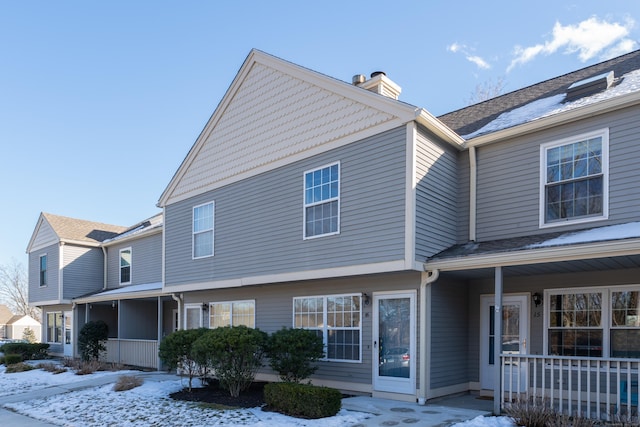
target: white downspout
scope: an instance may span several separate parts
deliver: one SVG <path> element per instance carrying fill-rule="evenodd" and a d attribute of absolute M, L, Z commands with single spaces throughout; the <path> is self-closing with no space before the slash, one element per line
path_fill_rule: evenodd
<path fill-rule="evenodd" d="M 103 290 L 107 290 L 107 269 L 108 271 L 107 265 L 108 257 L 107 253 L 107 249 L 103 246 L 101 246 L 101 247 L 103 254 Z"/>
<path fill-rule="evenodd" d="M 431 357 L 428 352 L 428 345 L 431 341 L 431 333 L 430 322 L 427 321 L 427 315 L 428 311 L 427 306 L 427 291 L 430 295 L 431 287 L 429 285 L 435 282 L 439 276 L 439 270 L 435 269 L 422 273 L 422 277 L 420 285 L 420 333 L 422 336 L 420 340 L 420 357 L 419 361 L 420 377 L 420 386 L 418 394 L 418 405 L 425 405 L 428 396 L 427 391 L 430 380 L 429 366 Z"/>
<path fill-rule="evenodd" d="M 476 214 L 477 192 L 477 165 L 476 150 L 474 146 L 469 147 L 470 178 L 469 185 L 470 185 L 469 192 L 469 241 L 476 241 Z"/>
<path fill-rule="evenodd" d="M 182 330 L 182 302 L 183 298 L 181 293 L 178 297 L 178 295 L 172 292 L 171 297 L 177 302 L 178 306 L 178 330 Z"/>

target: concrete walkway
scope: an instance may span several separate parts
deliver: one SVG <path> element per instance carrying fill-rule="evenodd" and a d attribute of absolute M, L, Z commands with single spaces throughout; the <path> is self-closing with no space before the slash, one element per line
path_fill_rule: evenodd
<path fill-rule="evenodd" d="M 429 404 L 421 406 L 416 403 L 408 403 L 361 396 L 343 399 L 343 408 L 348 410 L 368 413 L 372 416 L 351 427 L 416 425 L 417 426 L 447 426 L 483 415 L 490 415 L 491 411 L 487 402 L 476 402 L 472 396 L 463 396 L 449 400 L 443 400 L 435 404 Z M 117 376 L 90 377 L 86 380 L 62 385 L 51 386 L 46 388 L 25 393 L 0 397 L 0 426 L 5 427 L 19 426 L 24 427 L 42 427 L 54 425 L 16 413 L 4 408 L 4 404 L 42 398 L 105 385 L 117 382 Z M 161 372 L 138 373 L 146 381 L 163 381 L 180 378 L 175 375 Z"/>

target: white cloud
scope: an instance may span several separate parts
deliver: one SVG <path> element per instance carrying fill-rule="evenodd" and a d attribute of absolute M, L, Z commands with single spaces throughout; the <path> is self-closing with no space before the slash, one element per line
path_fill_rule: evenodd
<path fill-rule="evenodd" d="M 463 54 L 468 61 L 474 63 L 478 68 L 485 69 L 490 69 L 491 65 L 485 60 L 481 57 L 477 55 L 472 54 L 473 49 L 463 44 L 455 43 L 450 44 L 452 45 L 447 46 L 447 50 L 453 53 L 459 53 Z"/>
<path fill-rule="evenodd" d="M 578 54 L 578 58 L 583 62 L 597 56 L 612 57 L 635 49 L 636 43 L 628 37 L 635 24 L 635 20 L 628 18 L 625 23 L 601 21 L 596 17 L 592 17 L 575 25 L 562 26 L 558 21 L 553 27 L 551 40 L 544 43 L 528 47 L 516 46 L 514 51 L 515 57 L 507 68 L 507 73 L 516 66 L 527 63 L 542 54 L 549 55 L 563 49 L 565 54 Z"/>

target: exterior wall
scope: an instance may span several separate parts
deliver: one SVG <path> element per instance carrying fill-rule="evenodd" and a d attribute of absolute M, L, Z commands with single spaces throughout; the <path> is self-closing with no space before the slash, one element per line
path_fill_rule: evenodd
<path fill-rule="evenodd" d="M 41 339 L 42 333 L 42 329 L 40 323 L 34 323 L 24 322 L 18 321 L 7 327 L 7 337 L 11 339 L 23 339 L 23 335 L 26 329 L 30 329 L 33 331 L 34 335 L 39 342 Z"/>
<path fill-rule="evenodd" d="M 456 232 L 457 243 L 465 243 L 469 241 L 469 226 L 470 192 L 470 170 L 469 151 L 458 152 L 457 163 L 457 184 L 458 188 L 457 197 L 457 219 Z"/>
<path fill-rule="evenodd" d="M 288 165 L 169 206 L 165 210 L 165 287 L 169 289 L 174 285 L 262 275 L 400 260 L 404 260 L 405 190 L 405 127 L 397 129 Z M 340 161 L 340 234 L 303 240 L 303 175 L 305 171 L 328 165 Z M 215 256 L 192 261 L 192 208 L 197 205 L 215 200 Z"/>
<path fill-rule="evenodd" d="M 101 248 L 92 248 L 70 245 L 64 245 L 63 250 L 64 263 L 63 272 L 63 298 L 67 300 L 101 290 L 103 286 L 103 257 Z"/>
<path fill-rule="evenodd" d="M 640 189 L 637 185 L 637 165 L 640 160 L 636 142 L 640 127 L 637 117 L 640 112 L 640 106 L 595 117 L 505 142 L 488 145 L 478 148 L 478 187 L 477 220 L 478 240 L 483 241 L 544 233 L 588 228 L 640 220 Z M 609 127 L 609 220 L 539 229 L 539 180 L 540 144 Z"/>
<path fill-rule="evenodd" d="M 293 282 L 286 284 L 270 284 L 266 286 L 253 286 L 184 293 L 184 303 L 218 302 L 255 299 L 256 319 L 256 327 L 268 333 L 275 332 L 283 327 L 293 327 L 293 297 L 355 293 L 366 293 L 371 297 L 377 291 L 395 291 L 418 290 L 420 281 L 420 273 L 416 272 L 400 273 L 300 282 Z M 319 362 L 320 368 L 313 377 L 315 379 L 368 385 L 372 384 L 372 331 L 373 305 L 362 305 L 362 362 Z M 208 326 L 208 312 L 204 312 L 203 325 Z"/>
<path fill-rule="evenodd" d="M 59 289 L 58 285 L 59 277 L 59 244 L 54 244 L 31 252 L 28 256 L 28 275 L 29 303 L 36 305 L 42 301 L 54 301 L 59 299 Z M 47 285 L 42 287 L 39 286 L 40 270 L 40 256 L 47 254 Z"/>
<path fill-rule="evenodd" d="M 445 278 L 431 285 L 431 299 L 430 303 L 431 323 L 431 343 L 430 388 L 434 389 L 461 384 L 467 384 L 469 380 L 468 369 L 469 339 L 467 330 L 470 322 L 468 300 L 466 296 L 468 292 L 466 284 Z"/>
<path fill-rule="evenodd" d="M 457 207 L 457 183 L 456 178 L 457 170 L 456 153 L 453 148 L 439 141 L 425 129 L 420 127 L 417 134 L 416 149 L 416 178 L 417 182 L 416 199 L 416 260 L 420 261 L 439 252 L 456 243 Z"/>
<path fill-rule="evenodd" d="M 138 239 L 111 245 L 107 249 L 107 287 L 110 289 L 120 287 L 120 280 L 119 250 L 127 248 L 131 248 L 132 252 L 131 271 L 131 282 L 127 285 L 135 285 L 151 283 L 158 283 L 162 281 L 162 233 L 158 233 L 147 236 Z"/>

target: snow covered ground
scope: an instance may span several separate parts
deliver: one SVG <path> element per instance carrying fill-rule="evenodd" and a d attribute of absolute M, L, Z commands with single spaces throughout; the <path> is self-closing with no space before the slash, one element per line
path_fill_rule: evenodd
<path fill-rule="evenodd" d="M 260 427 L 273 426 L 294 427 L 371 425 L 366 422 L 374 415 L 342 409 L 336 416 L 317 420 L 303 420 L 271 412 L 264 412 L 259 408 L 228 410 L 220 410 L 190 402 L 174 401 L 168 395 L 185 387 L 185 380 L 175 379 L 163 381 L 146 379 L 142 386 L 127 391 L 115 392 L 112 387 L 118 376 L 131 371 L 102 372 L 81 376 L 68 372 L 55 375 L 40 369 L 19 373 L 6 374 L 4 366 L 0 366 L 0 396 L 6 396 L 39 390 L 62 385 L 68 386 L 75 382 L 107 376 L 114 377 L 111 384 L 65 393 L 55 393 L 48 397 L 3 404 L 5 408 L 55 425 L 74 426 L 147 426 L 151 425 L 208 426 L 251 426 Z M 513 423 L 506 417 L 480 417 L 455 425 L 459 427 L 513 427 Z"/>

